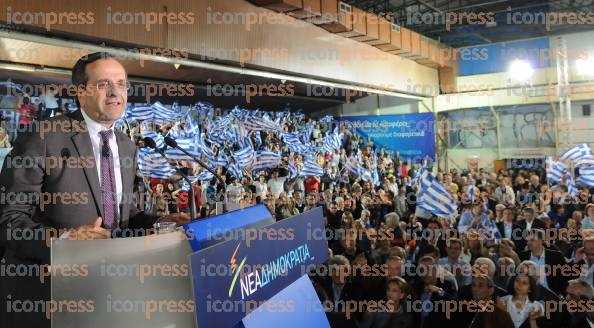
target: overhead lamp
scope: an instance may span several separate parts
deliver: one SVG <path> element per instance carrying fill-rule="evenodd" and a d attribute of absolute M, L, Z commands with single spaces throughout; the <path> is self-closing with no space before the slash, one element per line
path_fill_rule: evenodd
<path fill-rule="evenodd" d="M 509 72 L 511 79 L 515 81 L 520 81 L 520 82 L 529 80 L 533 76 L 534 70 L 529 62 L 522 60 L 514 60 L 510 65 Z"/>
<path fill-rule="evenodd" d="M 576 60 L 576 70 L 578 75 L 585 75 L 594 76 L 594 59 L 590 55 L 588 58 L 584 58 L 584 59 L 580 58 Z"/>

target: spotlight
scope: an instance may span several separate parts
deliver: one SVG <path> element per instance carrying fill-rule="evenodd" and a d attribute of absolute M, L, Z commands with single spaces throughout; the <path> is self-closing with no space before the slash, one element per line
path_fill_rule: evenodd
<path fill-rule="evenodd" d="M 178 63 L 175 63 L 174 66 L 176 70 L 180 68 L 178 67 L 182 66 Z"/>
<path fill-rule="evenodd" d="M 534 70 L 531 65 L 527 62 L 522 60 L 516 60 L 511 63 L 509 70 L 510 76 L 512 80 L 519 81 L 526 81 L 532 77 Z"/>
<path fill-rule="evenodd" d="M 583 59 L 581 58 L 576 60 L 576 70 L 578 75 L 585 75 L 594 76 L 594 58 L 590 57 Z"/>

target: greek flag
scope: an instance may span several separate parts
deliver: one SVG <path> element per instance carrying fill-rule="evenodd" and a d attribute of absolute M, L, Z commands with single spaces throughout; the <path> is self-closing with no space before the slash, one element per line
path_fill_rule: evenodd
<path fill-rule="evenodd" d="M 190 111 L 189 111 L 186 117 L 187 127 L 188 132 L 192 135 L 194 135 L 198 133 L 200 133 L 199 125 L 197 123 L 193 118 Z"/>
<path fill-rule="evenodd" d="M 288 165 L 289 173 L 290 173 L 289 178 L 292 179 L 296 178 L 299 174 L 298 170 L 295 164 L 294 155 L 293 153 L 290 153 L 288 161 Z"/>
<path fill-rule="evenodd" d="M 234 163 L 229 165 L 228 170 L 229 173 L 234 176 L 238 179 L 241 179 L 243 176 L 243 174 L 241 170 L 238 166 L 237 163 Z"/>
<path fill-rule="evenodd" d="M 217 165 L 216 164 L 216 159 L 215 155 L 210 147 L 206 145 L 204 138 L 204 133 L 202 133 L 199 138 L 199 140 L 198 140 L 201 152 L 205 157 L 208 165 L 213 166 Z"/>
<path fill-rule="evenodd" d="M 359 176 L 360 172 L 361 166 L 357 158 L 352 155 L 350 157 L 346 159 L 346 161 L 344 165 L 344 169 L 350 174 L 354 176 Z"/>
<path fill-rule="evenodd" d="M 137 161 L 140 171 L 143 176 L 148 176 L 156 178 L 167 179 L 172 175 L 175 171 L 169 164 L 161 155 L 151 151 L 143 149 L 140 149 L 138 153 L 138 157 Z"/>
<path fill-rule="evenodd" d="M 178 114 L 175 110 L 168 108 L 162 104 L 158 101 L 154 103 L 153 103 L 151 107 L 152 107 L 154 118 L 157 121 L 163 121 L 161 122 L 169 121 L 173 121 L 177 120 L 179 115 Z"/>
<path fill-rule="evenodd" d="M 183 182 L 181 190 L 186 192 L 190 191 L 190 184 L 185 180 L 187 179 L 183 179 L 182 178 Z M 188 178 L 193 185 L 198 179 L 198 177 L 192 176 L 188 176 Z"/>
<path fill-rule="evenodd" d="M 579 185 L 584 185 L 590 187 L 594 187 L 594 166 L 589 166 L 587 167 L 580 167 L 579 170 L 579 176 L 577 179 L 576 183 Z"/>
<path fill-rule="evenodd" d="M 455 199 L 448 190 L 446 190 L 444 186 L 426 170 L 424 170 L 419 178 L 420 183 L 417 195 L 417 205 L 426 210 L 440 217 L 451 218 L 457 213 L 457 203 Z"/>
<path fill-rule="evenodd" d="M 254 162 L 252 166 L 252 171 L 265 169 L 266 168 L 274 168 L 279 166 L 281 161 L 281 154 L 268 151 L 255 151 L 255 157 Z"/>
<path fill-rule="evenodd" d="M 556 183 L 560 183 L 562 181 L 563 173 L 563 172 L 567 170 L 567 166 L 565 163 L 553 160 L 552 157 L 548 156 L 546 160 L 546 165 L 547 163 L 546 169 L 547 179 L 551 181 Z"/>
<path fill-rule="evenodd" d="M 475 197 L 474 186 L 470 184 L 469 184 L 467 188 L 467 200 L 472 203 L 475 201 Z"/>
<path fill-rule="evenodd" d="M 198 180 L 203 181 L 209 181 L 213 179 L 214 177 L 214 175 L 208 171 L 203 169 L 197 177 Z"/>
<path fill-rule="evenodd" d="M 329 151 L 339 150 L 341 148 L 342 144 L 342 139 L 339 133 L 338 132 L 338 127 L 336 127 L 333 133 L 329 134 L 330 133 L 326 133 L 326 135 L 324 139 L 324 148 Z"/>
<path fill-rule="evenodd" d="M 200 157 L 200 153 L 196 147 L 195 142 L 193 138 L 177 138 L 176 141 L 180 147 L 196 157 Z M 168 147 L 165 152 L 168 157 L 174 160 L 190 160 L 191 158 L 185 154 L 180 150 L 173 148 Z"/>
<path fill-rule="evenodd" d="M 407 183 L 407 186 L 412 186 L 419 181 L 419 180 L 427 171 L 427 170 L 426 166 L 422 166 L 417 172 L 413 178 Z"/>
<path fill-rule="evenodd" d="M 290 151 L 295 152 L 301 154 L 307 153 L 309 151 L 309 147 L 303 144 L 300 139 L 300 133 L 284 133 L 283 132 L 282 137 L 283 140 L 290 150 Z"/>
<path fill-rule="evenodd" d="M 254 150 L 249 146 L 233 153 L 233 157 L 240 168 L 244 168 L 251 164 L 254 160 Z"/>
<path fill-rule="evenodd" d="M 573 196 L 577 196 L 579 193 L 579 192 L 576 186 L 573 181 L 571 176 L 569 172 L 566 172 L 566 182 L 568 190 L 568 193 Z"/>
<path fill-rule="evenodd" d="M 227 156 L 223 150 L 219 150 L 219 153 L 214 164 L 217 166 L 222 166 L 224 167 L 228 165 L 228 160 Z"/>
<path fill-rule="evenodd" d="M 314 128 L 314 124 L 312 123 L 308 123 L 306 127 L 302 132 L 302 136 L 301 136 L 303 143 L 308 144 L 310 143 Z"/>
<path fill-rule="evenodd" d="M 373 156 L 373 166 L 371 169 L 372 172 L 371 173 L 373 183 L 375 186 L 379 186 L 380 185 L 379 174 L 377 168 L 377 157 L 374 153 Z"/>
<path fill-rule="evenodd" d="M 129 121 L 133 121 L 152 120 L 154 116 L 153 110 L 151 105 L 146 104 L 144 105 L 135 106 L 133 105 L 129 105 L 124 116 Z"/>
<path fill-rule="evenodd" d="M 260 131 L 264 130 L 281 132 L 282 130 L 281 126 L 277 123 L 265 118 L 262 118 L 252 115 L 248 117 L 247 116 L 246 120 L 241 122 L 244 126 L 246 130 L 251 131 Z"/>
<path fill-rule="evenodd" d="M 587 159 L 594 159 L 594 157 L 590 148 L 589 145 L 584 143 L 577 146 L 567 151 L 559 160 L 560 161 L 564 162 L 571 161 L 575 161 Z"/>
<path fill-rule="evenodd" d="M 304 165 L 300 173 L 300 176 L 321 176 L 324 174 L 323 170 L 320 166 L 315 160 L 314 158 L 310 157 L 311 158 L 307 158 L 304 162 Z"/>

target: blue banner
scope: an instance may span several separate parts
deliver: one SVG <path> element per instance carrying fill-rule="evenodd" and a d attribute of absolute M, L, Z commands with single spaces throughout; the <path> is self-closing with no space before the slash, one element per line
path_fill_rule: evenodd
<path fill-rule="evenodd" d="M 319 207 L 312 210 L 259 229 L 248 230 L 237 239 L 221 243 L 194 253 L 190 257 L 192 283 L 196 305 L 196 322 L 198 327 L 232 327 L 240 321 L 248 314 L 282 291 L 309 271 L 326 260 L 328 255 L 327 241 L 325 237 L 322 209 Z M 296 308 L 291 304 L 275 304 L 277 311 L 291 312 Z"/>
<path fill-rule="evenodd" d="M 410 158 L 415 162 L 419 162 L 428 157 L 435 161 L 435 136 L 434 113 L 416 113 L 414 114 L 395 115 L 345 116 L 340 118 L 341 124 L 345 124 L 352 132 L 354 128 L 356 136 L 362 136 L 364 144 L 367 144 L 367 140 L 369 136 L 376 146 L 378 152 L 381 147 L 385 148 L 386 152 L 393 155 L 398 151 L 403 160 Z"/>

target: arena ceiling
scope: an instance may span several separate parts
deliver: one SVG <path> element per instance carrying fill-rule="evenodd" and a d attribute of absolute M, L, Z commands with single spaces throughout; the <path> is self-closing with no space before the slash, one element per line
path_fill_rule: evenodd
<path fill-rule="evenodd" d="M 348 3 L 365 10 L 391 18 L 395 23 L 413 30 L 423 35 L 440 41 L 453 47 L 457 47 L 546 36 L 571 33 L 594 29 L 594 22 L 568 24 L 567 16 L 562 16 L 568 12 L 587 13 L 594 11 L 594 3 L 590 0 L 558 0 L 554 1 L 538 0 L 495 0 L 487 1 L 465 0 L 342 0 Z M 477 18 L 469 23 L 468 17 L 463 14 L 483 14 L 484 19 Z M 546 18 L 552 23 L 548 25 L 543 23 Z M 565 23 L 559 25 L 555 20 Z M 479 20 L 485 23 L 475 23 Z"/>

